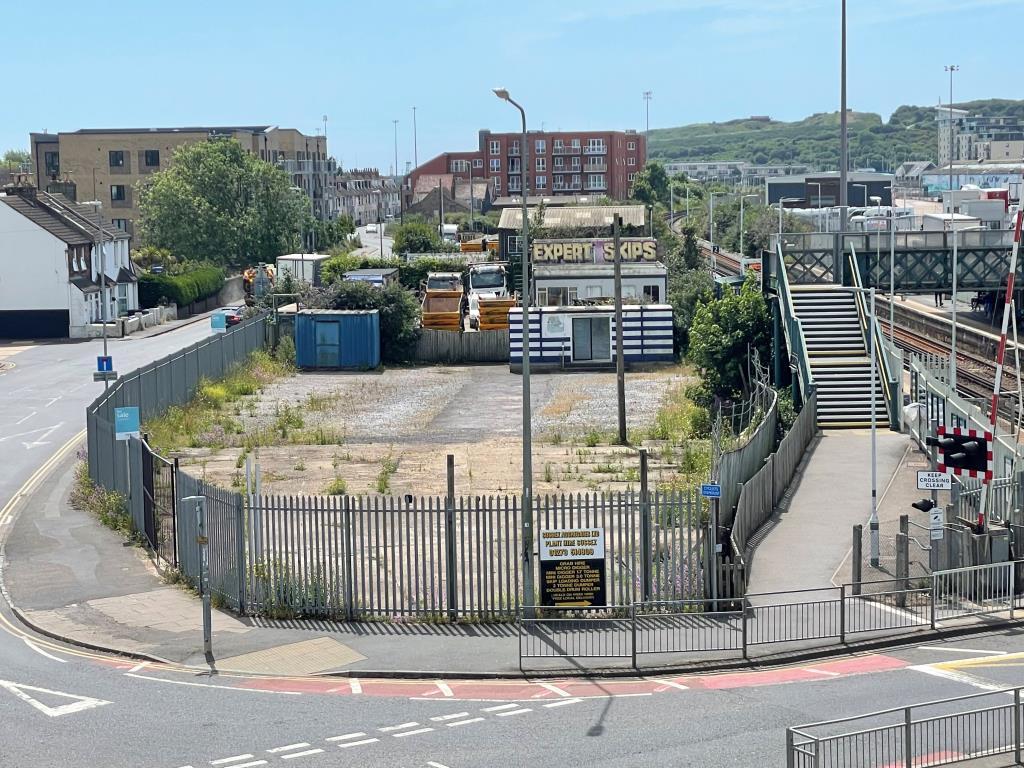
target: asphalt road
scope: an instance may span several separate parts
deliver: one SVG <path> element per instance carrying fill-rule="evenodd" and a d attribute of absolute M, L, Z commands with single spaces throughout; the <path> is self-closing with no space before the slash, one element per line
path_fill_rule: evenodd
<path fill-rule="evenodd" d="M 385 234 L 382 237 L 382 232 L 387 223 L 383 222 L 378 227 L 378 232 L 367 232 L 367 226 L 358 227 L 356 231 L 364 248 L 365 247 L 373 249 L 373 253 L 369 254 L 372 258 L 382 253 L 383 258 L 390 258 L 392 255 L 393 238 Z"/>
<path fill-rule="evenodd" d="M 145 768 L 291 766 L 429 766 L 436 768 L 642 765 L 760 767 L 782 765 L 785 726 L 1019 683 L 1024 633 L 996 633 L 854 659 L 836 668 L 823 661 L 794 670 L 737 673 L 673 681 L 633 694 L 627 686 L 603 684 L 583 697 L 573 695 L 571 682 L 556 681 L 524 695 L 515 684 L 494 684 L 489 693 L 462 700 L 444 682 L 420 681 L 373 687 L 344 679 L 308 680 L 218 676 L 115 659 L 61 645 L 24 630 L 0 600 L 0 763 L 6 768 Z M 90 381 L 99 342 L 38 345 L 6 358 L 16 366 L 0 375 L 0 506 L 7 503 L 38 466 L 84 427 L 83 409 L 101 386 Z M 205 322 L 150 339 L 111 342 L 116 367 L 126 371 L 207 334 Z M 0 511 L 0 541 L 8 519 Z"/>

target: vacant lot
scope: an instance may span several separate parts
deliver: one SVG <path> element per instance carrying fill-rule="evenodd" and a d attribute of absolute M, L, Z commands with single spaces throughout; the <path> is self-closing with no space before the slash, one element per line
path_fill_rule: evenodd
<path fill-rule="evenodd" d="M 244 461 L 247 450 L 260 462 L 264 492 L 283 494 L 345 493 L 437 495 L 445 493 L 445 454 L 455 455 L 457 493 L 483 495 L 516 492 L 521 484 L 521 378 L 502 366 L 458 366 L 399 369 L 360 373 L 304 373 L 276 379 L 261 391 L 224 406 L 230 429 L 192 441 L 200 447 L 178 450 L 184 464 L 219 485 L 240 487 L 244 482 Z M 637 450 L 612 445 L 617 422 L 615 375 L 610 373 L 557 373 L 532 376 L 535 489 L 539 494 L 638 489 Z M 706 454 L 705 441 L 651 440 L 660 413 L 690 379 L 681 367 L 627 374 L 627 419 L 632 443 L 651 450 L 651 486 L 678 486 L 686 482 L 684 474 Z"/>

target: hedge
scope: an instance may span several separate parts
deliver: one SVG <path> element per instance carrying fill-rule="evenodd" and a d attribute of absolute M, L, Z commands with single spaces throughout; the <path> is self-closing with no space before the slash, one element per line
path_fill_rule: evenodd
<path fill-rule="evenodd" d="M 218 293 L 224 285 L 225 279 L 224 271 L 220 267 L 200 266 L 186 273 L 177 275 L 145 273 L 139 277 L 138 287 L 140 304 L 144 309 L 160 305 L 161 298 L 180 307 L 184 307 Z"/>

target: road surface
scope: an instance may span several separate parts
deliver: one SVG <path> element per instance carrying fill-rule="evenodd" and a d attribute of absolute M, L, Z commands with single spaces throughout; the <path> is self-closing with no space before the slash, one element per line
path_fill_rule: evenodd
<path fill-rule="evenodd" d="M 392 252 L 393 238 L 386 234 L 383 234 L 383 230 L 388 224 L 383 222 L 379 225 L 370 225 L 377 227 L 378 232 L 368 232 L 366 225 L 357 228 L 357 233 L 364 248 L 368 248 L 372 251 L 367 255 L 371 258 L 381 256 L 384 258 L 391 258 Z"/>

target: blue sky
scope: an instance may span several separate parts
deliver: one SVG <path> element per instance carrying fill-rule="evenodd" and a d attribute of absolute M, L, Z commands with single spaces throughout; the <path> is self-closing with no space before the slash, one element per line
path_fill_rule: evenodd
<path fill-rule="evenodd" d="M 399 119 L 399 167 L 413 159 L 412 106 L 416 105 L 420 162 L 442 151 L 474 148 L 477 129 L 517 130 L 518 113 L 492 96 L 491 87 L 504 84 L 526 108 L 531 127 L 553 129 L 644 128 L 643 90 L 652 90 L 651 128 L 763 114 L 786 120 L 838 109 L 839 0 L 526 0 L 505 4 L 467 0 L 235 2 L 183 0 L 49 0 L 44 15 L 33 2 L 5 2 L 3 25 L 7 66 L 0 148 L 27 148 L 30 130 L 268 123 L 315 132 L 327 114 L 330 151 L 347 165 L 376 165 L 386 171 L 393 163 L 393 119 Z M 849 106 L 887 115 L 901 103 L 934 104 L 949 91 L 945 63 L 959 63 L 955 99 L 1024 97 L 1017 56 L 1003 31 L 1019 26 L 1020 0 L 850 0 Z M 525 18 L 525 33 L 514 26 Z"/>

